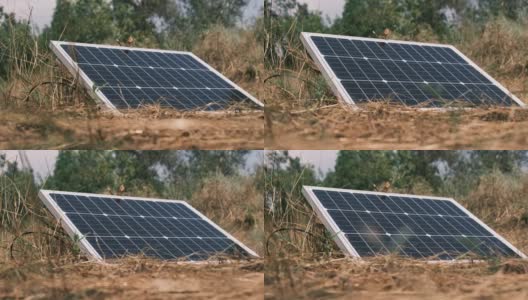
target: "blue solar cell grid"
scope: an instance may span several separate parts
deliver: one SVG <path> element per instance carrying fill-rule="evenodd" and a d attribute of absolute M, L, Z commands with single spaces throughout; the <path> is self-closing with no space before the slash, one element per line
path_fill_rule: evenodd
<path fill-rule="evenodd" d="M 233 105 L 244 103 L 251 107 L 259 106 L 237 87 L 214 72 L 207 66 L 189 53 L 184 53 L 142 50 L 133 48 L 119 48 L 103 47 L 95 45 L 62 43 L 59 47 L 71 58 L 93 83 L 95 89 L 99 90 L 116 109 L 126 109 L 137 108 L 148 105 L 159 105 L 164 108 L 171 108 L 181 110 L 205 110 L 212 111 L 225 109 Z"/>
<path fill-rule="evenodd" d="M 455 101 L 468 106 L 488 105 L 505 106 L 518 105 L 517 101 L 484 75 L 468 61 L 462 57 L 449 46 L 399 43 L 392 41 L 355 39 L 313 35 L 307 35 L 315 47 L 317 52 L 328 65 L 340 84 L 354 103 L 361 103 L 379 100 L 402 104 L 408 106 L 433 107 L 443 107 L 451 104 Z M 314 59 L 319 60 L 316 53 Z"/>
<path fill-rule="evenodd" d="M 72 194 L 50 193 L 49 195 L 70 220 L 79 232 L 92 246 L 103 259 L 114 258 L 140 254 L 161 259 L 187 259 L 195 261 L 207 259 L 215 255 L 225 255 L 241 257 L 252 256 L 244 249 L 183 203 L 167 201 L 135 200 L 117 197 L 107 197 Z"/>
<path fill-rule="evenodd" d="M 489 257 L 493 256 L 514 257 L 520 257 L 515 251 L 499 239 L 492 233 L 451 201 L 409 196 L 328 190 L 314 188 L 313 193 L 317 199 L 353 247 L 360 257 L 393 254 L 422 259 L 451 260 L 463 257 Z"/>

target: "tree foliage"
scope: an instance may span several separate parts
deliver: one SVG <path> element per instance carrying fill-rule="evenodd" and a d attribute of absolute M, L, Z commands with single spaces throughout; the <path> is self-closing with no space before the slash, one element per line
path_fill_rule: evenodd
<path fill-rule="evenodd" d="M 327 175 L 324 184 L 334 187 L 367 190 L 383 189 L 385 185 L 395 190 L 412 191 L 417 185 L 426 185 L 428 189 L 436 193 L 447 193 L 451 195 L 465 195 L 478 185 L 481 177 L 494 171 L 506 174 L 518 174 L 528 162 L 528 152 L 524 151 L 341 151 L 338 155 L 335 170 Z"/>
<path fill-rule="evenodd" d="M 371 36 L 376 37 L 381 35 L 385 29 L 389 29 L 401 35 L 411 36 L 416 34 L 423 28 L 429 28 L 438 34 L 446 34 L 449 29 L 450 25 L 446 20 L 444 9 L 448 8 L 452 8 L 460 12 L 464 6 L 463 1 L 451 0 L 441 0 L 437 1 L 421 0 L 404 0 L 400 1 L 384 0 L 365 1 L 357 0 L 347 0 L 345 6 L 344 11 L 341 18 L 337 20 L 334 26 L 334 30 L 346 34 L 358 36 Z"/>
<path fill-rule="evenodd" d="M 242 8 L 248 4 L 249 0 L 225 0 L 221 1 L 217 0 L 216 1 L 206 0 L 185 0 L 186 8 L 186 15 L 190 20 L 191 23 L 198 28 L 198 32 L 206 29 L 215 24 L 221 24 L 227 27 L 235 26 L 242 14 Z"/>
<path fill-rule="evenodd" d="M 393 155 L 390 151 L 341 151 L 338 155 L 334 172 L 329 174 L 326 179 L 326 183 L 334 187 L 368 190 L 372 190 L 378 185 L 391 180 L 392 175 L 390 162 Z"/>
<path fill-rule="evenodd" d="M 229 27 L 235 26 L 242 15 L 242 10 L 247 4 L 249 0 L 229 0 L 225 1 L 195 0 L 58 0 L 56 6 L 51 26 L 45 30 L 45 37 L 49 39 L 61 39 L 70 41 L 96 43 L 119 41 L 126 44 L 131 38 L 136 43 L 164 45 L 169 43 L 175 38 L 183 39 L 190 42 L 213 25 L 219 24 Z"/>
<path fill-rule="evenodd" d="M 518 20 L 522 18 L 526 18 L 528 11 L 528 0 L 479 0 L 479 11 L 495 17 L 501 15 L 514 20 Z"/>
<path fill-rule="evenodd" d="M 377 37 L 382 35 L 385 29 L 389 29 L 401 36 L 415 36 L 422 30 L 427 29 L 442 37 L 447 37 L 460 25 L 460 21 L 468 18 L 474 21 L 486 22 L 498 16 L 505 16 L 514 20 L 519 20 L 527 16 L 528 8 L 528 0 L 481 0 L 477 1 L 467 0 L 440 0 L 436 1 L 424 0 L 402 0 L 398 1 L 388 0 L 374 0 L 370 1 L 354 0 L 346 0 L 342 16 L 336 20 L 331 29 L 332 32 L 356 36 L 368 36 Z"/>
<path fill-rule="evenodd" d="M 68 0 L 57 0 L 56 7 L 53 16 L 51 26 L 45 30 L 45 36 L 51 39 L 58 39 L 70 41 L 92 43 L 107 41 L 113 37 L 114 28 L 112 8 L 108 2 L 104 0 L 78 0 L 74 1 Z"/>
<path fill-rule="evenodd" d="M 189 151 L 176 151 L 164 152 L 163 156 L 157 163 L 163 170 L 167 179 L 168 184 L 167 191 L 172 197 L 189 199 L 193 192 L 199 189 L 205 180 L 210 177 L 219 174 L 227 177 L 239 175 L 241 169 L 244 167 L 248 157 L 249 151 L 204 151 L 193 150 Z"/>
<path fill-rule="evenodd" d="M 172 17 L 172 14 L 176 13 L 176 8 L 172 6 L 172 2 L 168 0 L 141 1 L 129 0 L 112 0 L 112 5 L 111 7 L 113 19 L 113 25 L 115 29 L 114 38 L 120 41 L 125 41 L 130 37 L 142 41 L 155 39 L 159 38 L 155 22 L 156 19 L 161 20 Z"/>
<path fill-rule="evenodd" d="M 240 170 L 244 167 L 249 151 L 91 151 L 61 151 L 57 159 L 53 175 L 46 181 L 46 188 L 70 191 L 99 193 L 103 192 L 118 193 L 124 187 L 126 193 L 140 193 L 144 195 L 167 196 L 190 198 L 206 179 L 217 174 L 221 174 L 228 177 L 238 175 Z"/>
<path fill-rule="evenodd" d="M 109 163 L 110 157 L 110 152 L 73 151 L 62 151 L 58 156 L 55 165 L 53 176 L 48 179 L 45 185 L 46 188 L 68 191 L 89 192 L 101 192 L 105 189 L 113 186 L 112 170 Z"/>

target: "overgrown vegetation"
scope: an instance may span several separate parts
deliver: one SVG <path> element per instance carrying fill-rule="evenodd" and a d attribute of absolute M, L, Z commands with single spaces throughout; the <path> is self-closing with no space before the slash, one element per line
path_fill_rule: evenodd
<path fill-rule="evenodd" d="M 85 106 L 93 107 L 94 102 L 63 67 L 56 62 L 56 58 L 49 49 L 49 40 L 62 40 L 76 42 L 96 43 L 187 51 L 195 51 L 209 63 L 251 91 L 255 87 L 260 65 L 263 61 L 262 54 L 262 47 L 257 46 L 256 37 L 259 22 L 256 21 L 248 25 L 242 25 L 242 19 L 248 0 L 211 1 L 195 0 L 169 0 L 157 1 L 105 0 L 92 1 L 82 0 L 58 0 L 51 24 L 40 31 L 34 30 L 34 24 L 29 21 L 21 21 L 12 14 L 5 14 L 0 5 L 0 99 L 4 108 L 14 108 L 27 107 L 53 110 L 57 108 Z M 247 49 L 244 56 L 240 56 L 238 51 L 243 48 Z"/>
<path fill-rule="evenodd" d="M 100 43 L 117 41 L 121 43 L 132 43 L 130 39 L 142 45 L 147 45 L 159 47 L 168 47 L 182 49 L 191 49 L 202 33 L 215 25 L 222 25 L 226 27 L 235 27 L 242 17 L 244 7 L 248 4 L 248 0 L 209 1 L 199 0 L 167 0 L 147 1 L 117 0 L 98 0 L 94 1 L 82 0 L 75 1 L 67 0 L 58 0 L 51 25 L 43 30 L 42 36 L 43 40 L 54 39 L 92 43 Z"/>
<path fill-rule="evenodd" d="M 431 112 L 403 106 L 390 100 L 359 104 L 361 111 L 345 110 L 300 41 L 300 31 L 345 34 L 390 39 L 453 44 L 523 101 L 528 100 L 527 47 L 528 36 L 525 29 L 527 22 L 525 1 L 478 1 L 478 6 L 472 5 L 477 1 L 347 1 L 342 16 L 332 21 L 294 0 L 265 1 L 266 7 L 264 33 L 261 38 L 265 46 L 266 69 L 264 73 L 266 92 L 263 97 L 268 112 L 266 144 L 272 149 L 424 149 L 521 149 L 524 144 L 517 134 L 528 121 L 521 109 L 493 107 L 481 107 L 475 110 L 462 110 L 447 112 Z M 487 118 L 485 114 L 502 115 L 502 118 Z"/>
<path fill-rule="evenodd" d="M 301 162 L 299 157 L 293 157 L 286 151 L 268 151 L 266 157 L 266 197 L 265 214 L 266 242 L 265 285 L 268 299 L 352 299 L 433 299 L 487 297 L 502 299 L 523 299 L 528 288 L 527 284 L 518 284 L 528 279 L 528 264 L 524 260 L 500 258 L 471 263 L 445 263 L 435 264 L 389 255 L 357 260 L 344 257 L 325 227 L 300 192 L 302 185 L 308 185 L 387 192 L 454 197 L 463 205 L 524 252 L 528 252 L 528 202 L 525 197 L 528 178 L 526 171 L 528 152 L 524 151 L 339 151 L 334 171 L 322 174 L 312 165 Z"/>
<path fill-rule="evenodd" d="M 319 185 L 329 187 L 449 197 L 456 199 L 493 228 L 506 235 L 520 248 L 528 251 L 528 238 L 522 231 L 528 229 L 528 202 L 523 197 L 528 181 L 525 167 L 528 160 L 528 153 L 523 151 L 339 151 L 335 170 L 323 176 L 318 176 L 313 166 L 301 163 L 299 158 L 290 157 L 287 151 L 279 152 L 267 152 L 266 175 L 266 198 L 265 215 L 267 238 L 267 254 L 271 257 L 307 256 L 313 257 L 341 255 L 334 244 L 333 239 L 322 225 L 301 193 L 302 185 Z"/>
<path fill-rule="evenodd" d="M 67 191 L 126 195 L 185 200 L 257 251 L 262 251 L 263 230 L 262 199 L 263 191 L 255 184 L 257 173 L 263 167 L 247 165 L 248 155 L 257 156 L 259 154 L 246 151 L 167 151 L 153 152 L 131 151 L 64 151 L 59 154 L 52 176 L 40 179 L 36 178 L 30 169 L 22 168 L 15 162 L 7 161 L 4 155 L 0 156 L 0 225 L 0 261 L 7 263 L 20 263 L 41 259 L 47 260 L 64 259 L 79 260 L 82 256 L 77 246 L 77 241 L 73 240 L 62 231 L 61 227 L 43 206 L 37 195 L 39 189 L 55 189 Z"/>
<path fill-rule="evenodd" d="M 177 111 L 164 109 L 156 105 L 137 110 L 127 111 L 119 118 L 103 112 L 76 77 L 72 76 L 49 49 L 50 39 L 128 46 L 192 51 L 258 99 L 264 94 L 263 79 L 264 50 L 257 39 L 258 32 L 262 32 L 262 18 L 242 23 L 241 18 L 246 9 L 247 0 L 213 1 L 192 0 L 142 1 L 80 1 L 64 0 L 58 2 L 52 24 L 41 31 L 34 30 L 34 24 L 19 20 L 14 15 L 0 14 L 0 109 L 5 113 L 1 115 L 4 135 L 0 136 L 1 149 L 147 149 L 263 149 L 264 126 L 262 120 L 264 113 L 242 109 L 238 104 L 226 110 L 224 115 L 209 114 L 198 111 Z M 168 120 L 182 120 L 171 124 Z"/>
<path fill-rule="evenodd" d="M 293 258 L 271 261 L 266 264 L 266 299 L 394 299 L 398 300 L 441 299 L 453 298 L 460 299 L 484 298 L 521 300 L 525 298 L 525 292 L 528 288 L 526 281 L 528 277 L 528 264 L 521 260 L 493 262 L 486 264 L 437 264 L 419 263 L 414 260 L 408 260 L 395 257 L 382 257 L 361 261 L 345 259 L 319 260 Z"/>
<path fill-rule="evenodd" d="M 332 22 L 326 21 L 321 14 L 294 0 L 266 1 L 265 49 L 269 91 L 267 104 L 272 107 L 279 107 L 283 110 L 304 107 L 317 107 L 336 103 L 335 95 L 325 86 L 323 78 L 300 42 L 300 35 L 302 31 L 409 40 L 454 44 L 507 86 L 513 90 L 521 99 L 526 96 L 526 58 L 528 54 L 525 45 L 528 40 L 525 29 L 527 12 L 525 0 L 509 1 L 492 0 L 480 1 L 476 7 L 471 1 L 365 1 L 347 0 L 342 16 Z"/>

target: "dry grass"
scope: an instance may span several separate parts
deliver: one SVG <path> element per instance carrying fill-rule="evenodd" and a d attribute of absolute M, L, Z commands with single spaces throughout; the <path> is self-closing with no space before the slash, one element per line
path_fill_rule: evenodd
<path fill-rule="evenodd" d="M 289 112 L 267 108 L 266 149 L 318 149 L 379 150 L 383 149 L 416 150 L 492 149 L 517 150 L 524 149 L 528 143 L 527 137 L 528 115 L 524 109 L 489 108 L 485 109 L 440 111 L 420 111 L 415 109 L 381 104 L 367 104 L 361 110 L 349 111 L 337 105 L 323 108 L 305 109 Z"/>
<path fill-rule="evenodd" d="M 276 208 L 266 214 L 267 252 L 265 267 L 266 299 L 447 299 L 526 299 L 528 295 L 528 263 L 523 260 L 495 259 L 479 263 L 445 263 L 435 264 L 392 256 L 369 258 L 362 260 L 356 260 L 345 258 L 319 219 L 300 194 L 287 193 L 281 198 L 275 197 Z M 492 173 L 480 178 L 479 183 L 470 194 L 458 200 L 472 212 L 523 252 L 528 254 L 528 203 L 524 197 L 528 180 L 526 176 L 514 176 Z M 410 189 L 417 191 L 424 187 L 417 186 Z M 279 205 L 283 201 L 287 205 Z"/>
<path fill-rule="evenodd" d="M 527 145 L 525 128 L 528 123 L 526 115 L 521 109 L 481 108 L 466 111 L 462 110 L 444 111 L 425 111 L 383 104 L 370 104 L 362 105 L 359 111 L 352 111 L 340 105 L 307 53 L 302 49 L 291 46 L 287 48 L 294 62 L 287 68 L 281 62 L 275 69 L 267 71 L 265 83 L 268 91 L 263 97 L 266 103 L 266 148 L 271 149 L 475 149 L 522 149 Z M 461 30 L 459 42 L 455 45 L 502 83 L 522 100 L 528 103 L 528 76 L 527 72 L 528 60 L 528 34 L 522 24 L 515 24 L 501 19 L 489 24 L 481 31 L 468 25 Z M 437 40 L 431 33 L 419 35 L 416 40 L 433 42 Z"/>
<path fill-rule="evenodd" d="M 508 176 L 495 172 L 480 178 L 480 183 L 477 188 L 461 201 L 470 211 L 476 212 L 481 219 L 488 223 L 507 228 L 515 228 L 521 226 L 528 226 L 528 202 L 525 197 L 528 187 L 528 178 L 524 175 L 516 175 Z M 525 242 L 528 243 L 528 238 Z"/>
<path fill-rule="evenodd" d="M 265 262 L 265 299 L 272 299 L 447 299 L 526 299 L 528 295 L 528 263 L 523 260 L 492 260 L 480 263 L 444 263 L 436 264 L 390 256 L 358 260 L 343 258 L 342 252 L 338 250 L 330 237 L 323 234 L 323 225 L 316 220 L 306 218 L 305 224 L 296 224 L 300 228 L 305 228 L 306 233 L 290 231 L 279 236 L 275 236 L 270 239 L 271 251 Z M 502 224 L 493 226 L 499 233 L 525 253 L 528 252 L 528 241 L 527 226 L 512 226 L 512 219 L 509 215 Z M 507 210 L 519 203 L 506 203 L 499 201 L 504 204 L 499 211 Z M 281 224 L 283 228 L 294 227 L 294 224 Z M 515 216 L 519 212 L 509 211 Z M 477 201 L 477 198 L 465 201 Z M 303 220 L 297 216 L 296 221 Z M 480 211 L 488 211 L 487 208 Z"/>
<path fill-rule="evenodd" d="M 58 63 L 53 53 L 44 45 L 38 41 L 37 37 L 21 37 L 14 39 L 7 45 L 1 45 L 0 47 L 5 47 L 11 62 L 11 69 L 8 75 L 8 81 L 0 81 L 0 108 L 5 109 L 18 109 L 23 111 L 27 109 L 36 110 L 42 109 L 49 111 L 59 110 L 64 107 L 83 105 L 93 105 L 94 101 L 89 97 L 85 90 L 80 87 L 76 80 L 79 78 L 72 78 L 65 68 Z M 16 36 L 12 32 L 11 36 Z"/>
<path fill-rule="evenodd" d="M 109 264 L 75 263 L 49 260 L 28 262 L 22 265 L 15 265 L 11 263 L 0 265 L 0 298 L 5 299 L 119 299 L 190 299 L 261 299 L 264 292 L 263 276 L 263 262 L 257 261 L 222 264 L 212 263 L 198 264 L 162 262 L 137 258 L 132 258 Z"/>
<path fill-rule="evenodd" d="M 499 19 L 494 22 L 487 24 L 482 33 L 475 38 L 471 32 L 462 32 L 463 35 L 468 34 L 465 38 L 468 42 L 460 44 L 460 48 L 481 65 L 485 66 L 488 71 L 495 75 L 505 79 L 509 78 L 522 77 L 526 88 L 528 72 L 528 32 L 526 31 L 527 21 L 516 23 L 503 19 Z"/>
<path fill-rule="evenodd" d="M 300 193 L 282 194 L 278 191 L 274 197 L 274 208 L 266 212 L 266 224 L 267 241 L 266 250 L 268 255 L 272 257 L 281 257 L 293 255 L 310 257 L 332 256 L 340 252 L 333 241 L 333 237 L 328 235 L 324 226 L 311 207 Z M 525 198 L 526 190 L 528 186 L 528 177 L 522 174 L 505 175 L 497 171 L 479 178 L 478 183 L 468 195 L 455 197 L 462 205 L 492 228 L 504 236 L 520 249 L 528 250 L 528 203 Z M 386 192 L 420 194 L 434 196 L 434 192 L 419 192 L 422 187 L 418 185 L 407 190 L 382 190 Z M 436 196 L 453 197 L 445 193 Z"/>
<path fill-rule="evenodd" d="M 207 216 L 238 239 L 242 241 L 247 242 L 247 246 L 262 256 L 264 254 L 263 250 L 264 230 L 264 219 L 262 206 L 263 202 L 263 194 L 255 188 L 257 184 L 255 178 L 227 177 L 221 175 L 217 175 L 205 180 L 202 188 L 194 194 L 190 202 L 195 207 L 199 210 L 206 212 Z"/>
<path fill-rule="evenodd" d="M 264 129 L 263 112 L 255 112 L 251 109 L 234 108 L 221 113 L 180 112 L 150 107 L 137 111 L 124 111 L 122 116 L 111 115 L 97 109 L 95 102 L 60 63 L 48 49 L 40 49 L 36 41 L 31 49 L 32 61 L 14 67 L 9 82 L 0 83 L 0 106 L 3 111 L 0 123 L 0 148 L 7 149 L 117 149 L 188 149 L 192 148 L 209 149 L 263 149 Z M 262 89 L 260 83 L 260 72 L 263 62 L 262 50 L 257 43 L 254 29 L 243 30 L 215 27 L 203 35 L 196 46 L 196 53 L 207 62 L 218 69 L 257 98 Z M 244 49 L 243 57 L 237 53 L 240 49 Z M 9 46 L 16 50 L 17 42 Z"/>
<path fill-rule="evenodd" d="M 528 265 L 526 261 L 515 260 L 499 262 L 464 264 L 431 264 L 392 257 L 381 257 L 362 261 L 347 259 L 302 260 L 291 258 L 266 262 L 266 299 L 421 299 L 507 299 L 518 300 L 528 298 Z"/>
<path fill-rule="evenodd" d="M 0 262 L 10 261 L 19 262 L 35 259 L 39 260 L 48 258 L 52 259 L 66 257 L 79 260 L 83 260 L 83 254 L 78 249 L 75 241 L 69 238 L 58 221 L 52 216 L 37 197 L 37 188 L 27 188 L 24 194 L 24 187 L 28 184 L 21 180 L 13 181 L 9 177 L 0 173 L 0 193 L 2 197 L 0 203 L 0 220 L 2 227 L 0 231 Z M 263 228 L 262 194 L 257 190 L 254 176 L 236 176 L 228 177 L 218 174 L 204 179 L 197 191 L 193 192 L 193 196 L 189 203 L 204 214 L 258 253 L 262 256 Z M 177 189 L 185 188 L 176 186 L 171 188 L 176 190 L 166 191 L 178 194 Z"/>
<path fill-rule="evenodd" d="M 89 262 L 79 248 L 76 241 L 69 238 L 58 223 L 37 198 L 36 190 L 28 187 L 24 180 L 11 181 L 3 174 L 0 178 L 1 211 L 0 244 L 0 299 L 34 298 L 39 299 L 130 298 L 153 299 L 167 298 L 222 299 L 242 298 L 247 299 L 261 299 L 263 294 L 263 262 L 259 260 L 237 260 L 220 254 L 205 262 L 197 263 L 152 260 L 141 256 L 112 260 L 102 263 Z M 262 254 L 262 195 L 256 190 L 253 176 L 227 177 L 217 175 L 205 180 L 190 202 L 206 215 L 251 248 Z"/>
<path fill-rule="evenodd" d="M 262 112 L 191 113 L 183 113 L 152 108 L 128 113 L 123 116 L 99 113 L 90 113 L 82 109 L 68 108 L 59 112 L 37 111 L 22 112 L 15 109 L 0 115 L 0 149 L 128 149 L 137 150 L 180 149 L 212 149 L 216 150 L 259 149 L 264 148 L 264 116 Z"/>
<path fill-rule="evenodd" d="M 264 51 L 261 45 L 257 40 L 257 34 L 254 30 L 228 29 L 221 27 L 214 27 L 205 34 L 203 39 L 195 46 L 193 52 L 198 56 L 210 64 L 221 73 L 240 85 L 243 88 L 247 90 L 259 100 L 264 90 L 262 87 L 262 75 L 264 67 Z"/>

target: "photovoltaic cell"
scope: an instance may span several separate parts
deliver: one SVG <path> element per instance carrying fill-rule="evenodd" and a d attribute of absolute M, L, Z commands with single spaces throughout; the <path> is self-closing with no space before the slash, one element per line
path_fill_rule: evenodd
<path fill-rule="evenodd" d="M 116 109 L 126 109 L 137 108 L 147 105 L 159 105 L 164 108 L 172 108 L 180 110 L 207 110 L 211 111 L 224 109 L 235 104 L 246 103 L 253 107 L 262 106 L 260 102 L 213 69 L 191 53 L 96 45 L 58 42 L 52 42 L 52 48 L 65 65 L 70 67 L 75 76 L 80 72 L 85 76 L 86 82 L 90 89 L 94 90 L 104 103 Z"/>
<path fill-rule="evenodd" d="M 86 194 L 46 191 L 41 191 L 41 198 L 54 214 L 71 225 L 70 232 L 76 235 L 89 244 L 88 253 L 92 248 L 96 253 L 91 254 L 102 259 L 119 258 L 129 255 L 143 254 L 147 256 L 163 259 L 186 259 L 194 261 L 203 260 L 218 254 L 239 257 L 247 257 L 256 256 L 253 252 L 224 232 L 206 218 L 184 202 Z"/>
<path fill-rule="evenodd" d="M 348 103 L 355 104 L 378 100 L 388 101 L 408 106 L 441 107 L 451 104 L 455 101 L 470 106 L 486 105 L 505 106 L 525 106 L 522 102 L 451 46 L 402 42 L 385 40 L 303 33 L 303 41 L 312 56 L 320 66 L 322 71 L 330 81 L 338 95 Z"/>
<path fill-rule="evenodd" d="M 445 260 L 473 257 L 525 257 L 525 256 L 451 199 L 446 199 L 416 196 L 311 187 L 304 187 L 303 193 L 330 230 L 345 248 L 351 250 L 349 254 L 361 257 L 394 254 L 420 259 Z"/>

